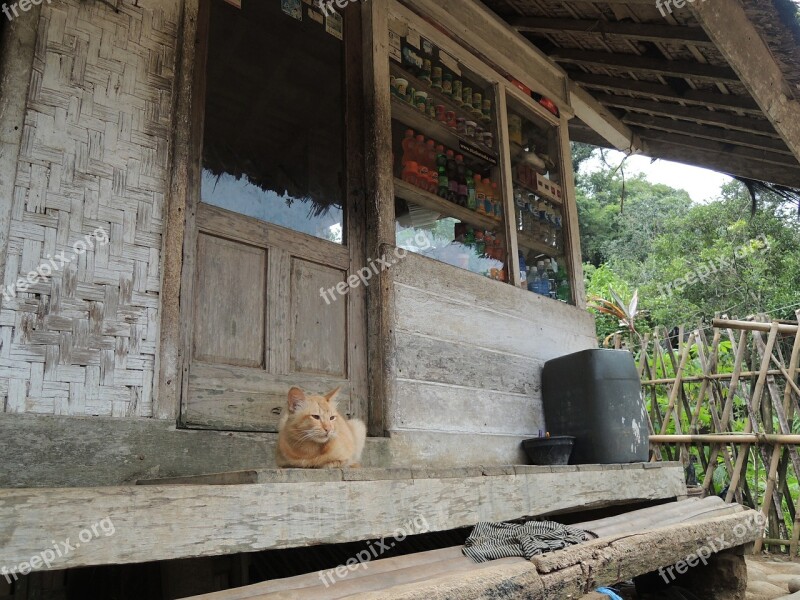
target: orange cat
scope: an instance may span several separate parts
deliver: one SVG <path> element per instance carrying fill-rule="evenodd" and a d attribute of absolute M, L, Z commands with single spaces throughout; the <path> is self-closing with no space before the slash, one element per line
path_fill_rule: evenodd
<path fill-rule="evenodd" d="M 366 427 L 362 421 L 355 419 L 347 420 L 338 413 L 335 399 L 339 392 L 340 387 L 323 396 L 307 395 L 300 388 L 292 387 L 288 393 L 288 410 L 280 421 L 278 442 L 276 450 L 276 462 L 279 467 L 308 468 L 335 468 L 359 466 L 366 437 Z"/>

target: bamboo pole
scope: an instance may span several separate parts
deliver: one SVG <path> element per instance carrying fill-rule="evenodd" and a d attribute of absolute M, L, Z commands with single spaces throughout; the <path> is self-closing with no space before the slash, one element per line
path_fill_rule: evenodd
<path fill-rule="evenodd" d="M 727 380 L 732 378 L 733 373 L 721 373 L 723 374 L 700 375 L 684 377 L 683 380 L 684 383 L 696 383 L 708 380 Z M 663 385 L 672 383 L 675 378 L 660 378 L 641 381 L 642 385 Z M 758 371 L 746 371 L 739 374 L 739 378 L 749 378 L 756 377 L 761 373 Z M 778 369 L 768 371 L 768 374 L 776 376 L 783 373 Z"/>
<path fill-rule="evenodd" d="M 773 322 L 770 328 L 764 359 L 761 366 L 761 373 L 757 381 L 751 401 L 748 405 L 751 413 L 745 428 L 745 433 L 751 433 L 754 429 L 754 424 L 753 420 L 758 412 L 763 392 L 769 365 L 769 356 L 772 352 L 777 336 L 779 323 Z M 734 471 L 731 475 L 731 483 L 725 501 L 730 503 L 733 498 L 735 488 L 738 487 L 739 481 L 746 456 L 748 452 L 748 448 L 746 445 L 739 453 Z"/>
<path fill-rule="evenodd" d="M 798 331 L 798 325 L 783 324 L 776 322 L 770 323 L 720 319 L 713 319 L 712 322 L 713 327 L 734 329 L 746 331 L 756 331 L 768 333 L 772 331 L 772 326 L 777 323 L 777 333 L 786 334 L 796 334 Z"/>
<path fill-rule="evenodd" d="M 800 444 L 800 434 L 774 434 L 752 433 L 719 433 L 715 434 L 666 434 L 657 434 L 650 436 L 650 444 L 691 444 L 695 443 L 716 444 L 724 443 L 731 444 L 762 445 L 785 444 L 794 446 Z"/>
<path fill-rule="evenodd" d="M 800 363 L 800 334 L 796 334 L 789 363 L 787 385 L 784 391 L 784 405 L 791 420 L 793 416 L 795 404 L 791 402 L 791 392 L 788 383 L 789 381 L 793 382 L 797 376 L 798 366 Z M 796 510 L 793 522 L 791 539 L 790 544 L 790 556 L 793 560 L 797 557 L 798 545 L 800 542 L 800 510 Z M 800 310 L 796 310 L 798 321 L 800 321 Z M 800 478 L 800 472 L 795 471 L 795 476 Z M 800 400 L 800 393 L 798 393 L 798 400 Z"/>

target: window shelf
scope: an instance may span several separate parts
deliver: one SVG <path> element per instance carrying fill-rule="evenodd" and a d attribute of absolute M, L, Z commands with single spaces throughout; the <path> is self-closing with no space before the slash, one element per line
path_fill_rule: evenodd
<path fill-rule="evenodd" d="M 502 226 L 502 222 L 476 212 L 421 189 L 401 179 L 394 177 L 394 184 L 395 195 L 402 199 L 446 216 L 452 217 L 473 226 L 492 231 L 498 231 Z"/>
<path fill-rule="evenodd" d="M 426 115 L 414 107 L 396 96 L 392 96 L 392 118 L 407 127 L 415 130 L 457 152 L 462 153 L 470 166 L 479 165 L 478 171 L 482 171 L 497 165 L 498 161 L 498 154 L 484 145 L 479 145 L 458 133 L 447 125 Z"/>

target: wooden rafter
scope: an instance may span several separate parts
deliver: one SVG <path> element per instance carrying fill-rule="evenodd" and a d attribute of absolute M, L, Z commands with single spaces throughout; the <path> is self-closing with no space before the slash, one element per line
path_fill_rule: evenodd
<path fill-rule="evenodd" d="M 697 45 L 714 45 L 703 30 L 699 27 L 681 26 L 627 22 L 611 22 L 603 20 L 530 17 L 520 16 L 514 16 L 506 19 L 512 27 L 521 32 L 549 33 L 568 32 L 620 36 L 628 39 L 657 42 L 691 43 Z"/>
<path fill-rule="evenodd" d="M 651 133 L 641 132 L 644 155 L 710 169 L 720 172 L 793 187 L 800 187 L 800 167 L 754 160 L 753 155 L 761 153 L 748 148 L 734 147 L 714 141 L 697 139 L 675 134 L 657 132 Z"/>
<path fill-rule="evenodd" d="M 738 82 L 738 76 L 731 68 L 688 61 L 673 61 L 630 54 L 614 53 L 604 53 L 590 50 L 570 49 L 556 49 L 548 56 L 559 63 L 570 63 L 598 67 L 621 69 L 627 71 L 646 73 L 671 77 L 688 78 L 700 81 L 721 82 Z"/>
<path fill-rule="evenodd" d="M 705 106 L 712 108 L 735 110 L 757 115 L 762 115 L 761 111 L 756 102 L 749 97 L 698 90 L 688 90 L 680 92 L 667 85 L 651 82 L 578 71 L 569 71 L 569 76 L 571 80 L 586 88 L 599 89 L 610 91 L 633 93 L 654 98 Z"/>
<path fill-rule="evenodd" d="M 671 144 L 717 152 L 725 154 L 732 158 L 739 157 L 752 161 L 756 161 L 761 163 L 779 165 L 783 167 L 800 170 L 800 166 L 792 156 L 764 150 L 757 150 L 728 143 L 704 139 L 680 134 L 659 132 L 657 138 Z M 653 139 L 654 135 L 650 133 L 643 136 Z"/>
<path fill-rule="evenodd" d="M 661 102 L 625 96 L 608 94 L 595 94 L 595 98 L 603 105 L 648 113 L 648 114 L 676 118 L 702 124 L 728 128 L 733 130 L 747 132 L 772 137 L 779 137 L 770 123 L 766 119 L 761 120 L 750 117 L 742 117 L 726 113 L 672 103 Z"/>
<path fill-rule="evenodd" d="M 709 140 L 713 140 L 734 145 L 775 152 L 786 156 L 790 162 L 794 162 L 793 155 L 782 140 L 736 131 L 728 130 L 717 127 L 695 124 L 679 120 L 636 113 L 630 113 L 621 120 L 629 125 L 646 129 L 654 129 Z"/>
<path fill-rule="evenodd" d="M 755 28 L 738 0 L 715 0 L 711 2 L 696 2 L 690 5 L 692 11 L 722 54 L 737 74 L 742 82 L 799 160 L 800 156 L 800 102 L 793 95 L 774 56 Z"/>

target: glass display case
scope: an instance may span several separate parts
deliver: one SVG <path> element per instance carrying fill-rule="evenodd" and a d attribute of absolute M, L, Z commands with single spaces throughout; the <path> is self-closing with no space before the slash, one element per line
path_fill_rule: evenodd
<path fill-rule="evenodd" d="M 390 71 L 394 170 L 395 178 L 397 244 L 405 248 L 499 281 L 508 281 L 507 255 L 509 250 L 505 233 L 505 196 L 501 183 L 497 145 L 497 103 L 494 87 L 457 59 L 418 33 L 409 25 L 395 33 Z M 421 238 L 428 242 L 420 245 Z"/>
<path fill-rule="evenodd" d="M 511 170 L 512 190 L 520 275 L 518 285 L 532 292 L 566 301 L 570 300 L 570 289 L 565 256 L 565 245 L 564 182 L 561 171 L 561 147 L 557 128 L 517 99 L 509 96 L 507 102 L 508 141 Z"/>
<path fill-rule="evenodd" d="M 558 107 L 510 79 L 499 74 L 444 35 L 412 20 L 390 20 L 389 48 L 394 184 L 397 246 L 552 299 L 571 302 L 569 248 L 566 242 L 565 179 Z"/>

